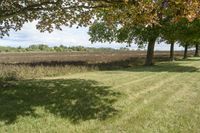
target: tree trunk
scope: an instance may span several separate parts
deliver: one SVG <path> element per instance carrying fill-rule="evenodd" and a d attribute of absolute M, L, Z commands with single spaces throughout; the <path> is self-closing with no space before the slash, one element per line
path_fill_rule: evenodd
<path fill-rule="evenodd" d="M 185 45 L 184 58 L 182 59 L 187 59 L 188 55 L 187 57 L 188 49 L 188 44 Z"/>
<path fill-rule="evenodd" d="M 173 61 L 174 61 L 174 43 L 175 42 L 171 43 L 170 50 L 170 60 Z"/>
<path fill-rule="evenodd" d="M 196 44 L 196 45 L 195 55 L 193 56 L 198 57 L 199 55 L 199 44 Z"/>
<path fill-rule="evenodd" d="M 146 66 L 150 66 L 154 64 L 153 62 L 154 54 L 154 50 L 156 39 L 156 38 L 152 39 L 151 39 L 148 44 L 147 54 L 145 64 Z"/>

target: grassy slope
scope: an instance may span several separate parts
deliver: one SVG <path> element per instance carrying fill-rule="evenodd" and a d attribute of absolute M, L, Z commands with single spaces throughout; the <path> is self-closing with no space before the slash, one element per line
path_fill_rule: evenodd
<path fill-rule="evenodd" d="M 154 67 L 141 67 L 115 71 L 90 72 L 86 73 L 76 74 L 66 77 L 61 77 L 50 79 L 46 79 L 30 81 L 19 81 L 15 83 L 10 83 L 11 85 L 0 89 L 0 132 L 18 132 L 22 133 L 31 132 L 46 132 L 50 133 L 59 132 L 67 132 L 71 133 L 84 132 L 90 133 L 103 132 L 109 133 L 110 132 L 116 133 L 121 132 L 145 132 L 149 133 L 162 132 L 200 132 L 200 70 L 200 58 L 192 58 L 187 61 L 180 61 L 173 63 L 161 63 Z"/>

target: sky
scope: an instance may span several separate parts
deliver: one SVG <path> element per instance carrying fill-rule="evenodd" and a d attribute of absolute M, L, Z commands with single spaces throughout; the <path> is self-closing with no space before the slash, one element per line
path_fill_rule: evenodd
<path fill-rule="evenodd" d="M 36 29 L 35 24 L 36 26 L 36 22 L 31 22 L 33 23 L 26 23 L 21 30 L 16 32 L 14 31 L 10 31 L 10 36 L 6 36 L 2 39 L 0 39 L 0 46 L 8 46 L 19 47 L 17 46 L 28 47 L 29 45 L 36 44 L 46 44 L 50 46 L 57 46 L 63 44 L 61 45 L 70 46 L 77 46 L 94 47 L 98 48 L 99 47 L 106 47 L 113 48 L 117 49 L 121 47 L 126 47 L 126 44 L 112 43 L 97 43 L 91 44 L 91 42 L 89 41 L 88 28 L 78 28 L 78 29 L 74 27 L 70 28 L 68 27 L 64 27 L 63 26 L 62 31 L 58 30 L 54 30 L 52 33 L 46 32 L 42 33 Z M 157 44 L 155 50 L 168 50 L 170 49 L 170 45 L 169 45 L 162 43 L 161 44 Z M 183 50 L 183 48 L 176 45 L 174 50 Z M 133 43 L 130 49 L 137 49 L 137 45 Z"/>

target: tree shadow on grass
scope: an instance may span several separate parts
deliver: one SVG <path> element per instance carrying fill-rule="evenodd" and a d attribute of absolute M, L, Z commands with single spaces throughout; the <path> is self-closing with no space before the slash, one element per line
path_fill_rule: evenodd
<path fill-rule="evenodd" d="M 200 57 L 193 57 L 191 58 L 184 59 L 180 58 L 182 59 L 177 59 L 177 61 L 199 61 L 200 63 Z"/>
<path fill-rule="evenodd" d="M 157 64 L 159 65 L 149 66 L 139 66 L 126 69 L 127 71 L 136 72 L 173 72 L 177 73 L 192 72 L 199 72 L 200 68 L 193 66 L 189 66 L 188 64 L 188 66 L 181 64 L 183 63 L 173 62 L 166 62 L 162 63 Z"/>
<path fill-rule="evenodd" d="M 10 124 L 16 121 L 19 116 L 31 116 L 36 117 L 37 115 L 35 108 L 38 107 L 44 107 L 45 111 L 69 120 L 73 123 L 79 123 L 77 122 L 93 119 L 103 120 L 114 115 L 119 111 L 112 106 L 116 101 L 118 96 L 120 96 L 120 93 L 112 91 L 109 86 L 104 86 L 95 81 L 91 80 L 75 79 L 67 79 L 65 80 L 45 80 L 23 81 L 16 81 L 11 83 L 8 86 L 0 87 L 0 121 Z"/>

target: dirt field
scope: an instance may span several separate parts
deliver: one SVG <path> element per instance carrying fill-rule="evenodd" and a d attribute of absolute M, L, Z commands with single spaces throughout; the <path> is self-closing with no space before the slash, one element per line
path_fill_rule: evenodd
<path fill-rule="evenodd" d="M 0 63 L 34 63 L 48 62 L 70 62 L 84 62 L 95 63 L 119 61 L 123 60 L 127 60 L 133 58 L 145 58 L 146 54 L 146 52 L 144 51 L 129 51 L 127 52 L 108 52 L 102 53 L 98 52 L 98 53 L 77 52 L 49 53 L 1 53 L 0 56 Z M 165 51 L 161 52 L 155 52 L 155 57 L 158 58 L 168 58 L 169 56 L 169 52 Z M 176 56 L 182 56 L 183 52 L 175 52 Z"/>

